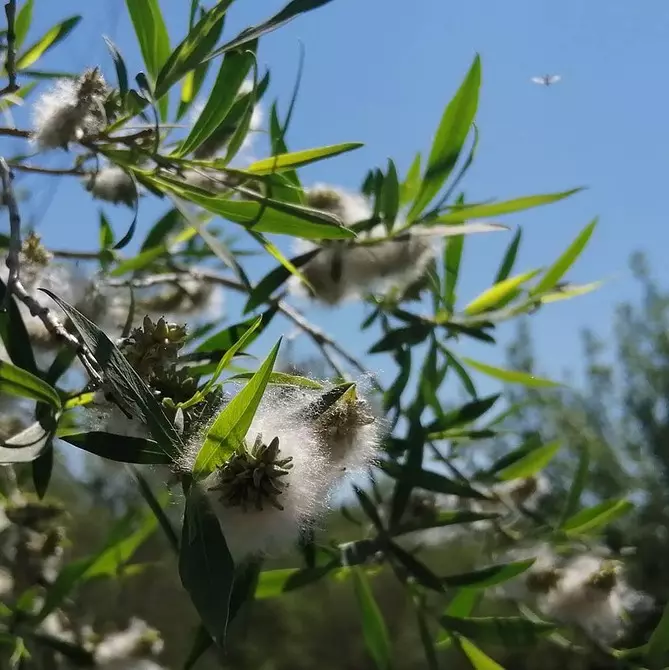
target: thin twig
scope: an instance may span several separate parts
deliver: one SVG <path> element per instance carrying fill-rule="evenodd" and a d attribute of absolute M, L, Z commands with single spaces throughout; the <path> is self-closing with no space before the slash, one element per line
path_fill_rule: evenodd
<path fill-rule="evenodd" d="M 8 0 L 5 6 L 5 10 L 7 21 L 7 33 L 6 56 L 5 67 L 8 79 L 8 83 L 0 92 L 0 97 L 16 92 L 19 88 L 17 81 L 16 62 L 16 38 L 15 29 L 16 7 L 16 0 Z"/>
<path fill-rule="evenodd" d="M 7 287 L 4 304 L 5 309 L 8 307 L 10 298 L 14 291 L 15 287 L 19 280 L 20 259 L 21 245 L 20 217 L 17 203 L 13 191 L 12 185 L 13 175 L 4 158 L 0 158 L 0 178 L 2 185 L 2 200 L 8 209 L 10 228 L 10 236 L 8 254 L 6 260 L 6 264 L 9 271 Z"/>
<path fill-rule="evenodd" d="M 64 325 L 56 318 L 50 309 L 41 305 L 35 298 L 31 296 L 22 284 L 19 277 L 21 244 L 20 232 L 21 220 L 15 195 L 12 186 L 12 174 L 4 158 L 0 158 L 0 178 L 2 185 L 2 198 L 9 212 L 10 228 L 10 238 L 8 255 L 6 262 L 9 272 L 5 301 L 9 301 L 12 294 L 28 308 L 32 316 L 39 318 L 49 333 L 53 336 L 62 340 L 74 349 L 91 378 L 98 383 L 102 383 L 102 378 L 97 369 L 96 361 L 90 353 L 78 339 L 66 329 Z"/>
<path fill-rule="evenodd" d="M 276 306 L 279 311 L 312 339 L 321 350 L 325 358 L 337 374 L 343 376 L 340 369 L 327 349 L 329 348 L 344 359 L 359 372 L 367 376 L 371 374 L 360 361 L 317 327 L 312 324 L 298 311 L 281 300 L 275 299 L 267 302 L 271 305 Z M 182 272 L 160 274 L 132 280 L 113 280 L 106 283 L 111 286 L 131 286 L 135 288 L 147 288 L 153 286 L 182 280 L 188 278 L 219 284 L 240 293 L 248 293 L 247 289 L 240 283 L 206 269 L 200 268 Z"/>
<path fill-rule="evenodd" d="M 92 176 L 92 172 L 82 170 L 78 168 L 49 168 L 24 164 L 17 162 L 8 162 L 9 166 L 14 170 L 24 172 L 61 176 L 65 175 L 80 176 Z"/>
<path fill-rule="evenodd" d="M 0 127 L 0 136 L 8 136 L 24 138 L 30 138 L 32 134 L 30 131 L 9 127 Z M 0 90 L 0 95 L 2 92 Z"/>

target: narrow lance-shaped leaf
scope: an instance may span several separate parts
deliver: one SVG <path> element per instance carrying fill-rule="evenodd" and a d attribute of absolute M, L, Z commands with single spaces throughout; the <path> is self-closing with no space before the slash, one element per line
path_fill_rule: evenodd
<path fill-rule="evenodd" d="M 541 270 L 533 270 L 517 276 L 503 280 L 485 291 L 472 301 L 464 308 L 463 312 L 468 315 L 472 316 L 493 309 L 502 305 L 510 298 L 516 295 L 520 287 L 538 274 Z"/>
<path fill-rule="evenodd" d="M 456 636 L 458 645 L 475 670 L 504 670 L 504 668 L 488 656 L 468 639 L 461 636 Z"/>
<path fill-rule="evenodd" d="M 280 340 L 273 348 L 270 353 L 256 373 L 240 392 L 228 403 L 216 419 L 208 431 L 203 444 L 197 456 L 193 474 L 198 479 L 205 477 L 225 461 L 234 450 L 244 444 L 246 435 L 261 401 L 280 347 Z"/>
<path fill-rule="evenodd" d="M 367 649 L 379 670 L 390 670 L 392 656 L 390 638 L 380 610 L 375 600 L 365 574 L 360 568 L 354 566 L 353 571 L 354 586 L 363 628 L 363 635 Z"/>
<path fill-rule="evenodd" d="M 31 25 L 33 16 L 34 0 L 26 0 L 21 6 L 16 15 L 14 27 L 15 39 L 15 48 L 19 51 L 24 42 Z"/>
<path fill-rule="evenodd" d="M 464 363 L 484 374 L 508 383 L 516 383 L 531 387 L 556 387 L 561 384 L 529 373 L 518 371 L 508 370 L 479 362 L 469 358 L 461 358 Z"/>
<path fill-rule="evenodd" d="M 530 477 L 536 474 L 546 467 L 558 452 L 560 448 L 560 442 L 555 441 L 533 450 L 512 464 L 497 473 L 498 478 L 504 481 L 509 481 L 514 479 Z"/>
<path fill-rule="evenodd" d="M 140 2 L 133 0 L 126 0 L 126 5 L 132 21 L 145 65 L 150 76 L 154 82 L 162 65 L 166 62 L 171 52 L 167 30 L 158 0 L 144 0 Z"/>
<path fill-rule="evenodd" d="M 565 521 L 561 528 L 569 534 L 582 534 L 591 533 L 600 529 L 616 520 L 633 509 L 634 505 L 630 502 L 624 499 L 615 499 L 602 502 L 592 507 L 582 510 Z"/>
<path fill-rule="evenodd" d="M 0 392 L 8 393 L 12 395 L 28 398 L 36 401 L 49 404 L 56 409 L 61 409 L 61 401 L 59 396 L 55 389 L 39 378 L 24 370 L 4 361 L 0 361 Z"/>
<path fill-rule="evenodd" d="M 414 221 L 437 194 L 454 168 L 477 112 L 481 72 L 480 58 L 477 54 L 470 69 L 455 96 L 447 106 L 436 133 L 420 188 L 407 216 L 408 221 Z"/>
<path fill-rule="evenodd" d="M 222 63 L 208 100 L 190 132 L 179 148 L 175 155 L 182 157 L 192 152 L 205 142 L 225 120 L 236 99 L 240 88 L 254 60 L 253 47 L 244 52 L 234 52 L 227 54 Z"/>
<path fill-rule="evenodd" d="M 494 283 L 497 284 L 507 279 L 511 272 L 515 263 L 522 236 L 522 229 L 519 227 L 507 249 L 499 269 L 495 278 Z"/>
<path fill-rule="evenodd" d="M 545 272 L 543 276 L 531 290 L 531 295 L 535 295 L 551 289 L 558 283 L 576 261 L 585 248 L 593 233 L 597 224 L 597 219 L 593 219 L 578 235 L 568 248 Z"/>
<path fill-rule="evenodd" d="M 583 446 L 579 451 L 579 458 L 577 468 L 566 498 L 560 521 L 560 527 L 564 524 L 566 520 L 572 517 L 577 511 L 579 507 L 581 496 L 587 482 L 590 457 L 589 449 Z"/>
<path fill-rule="evenodd" d="M 571 196 L 581 191 L 581 187 L 567 191 L 550 194 L 527 196 L 501 202 L 489 204 L 453 207 L 453 210 L 434 219 L 434 223 L 454 223 L 463 222 L 471 219 L 490 218 L 499 216 L 553 203 Z"/>
<path fill-rule="evenodd" d="M 43 56 L 46 52 L 66 38 L 69 33 L 74 29 L 81 19 L 81 16 L 72 16 L 54 26 L 22 54 L 18 56 L 16 63 L 17 70 L 24 70 L 32 65 Z"/>
<path fill-rule="evenodd" d="M 348 142 L 339 144 L 281 154 L 254 162 L 243 170 L 247 173 L 264 175 L 300 167 L 345 153 L 352 151 L 363 146 L 363 144 L 358 142 Z"/>
<path fill-rule="evenodd" d="M 228 623 L 229 607 L 234 578 L 234 564 L 218 521 L 212 510 L 206 497 L 198 486 L 193 486 L 187 498 L 180 547 L 179 572 L 182 582 L 190 597 L 206 629 L 213 639 L 221 646 L 224 642 Z"/>

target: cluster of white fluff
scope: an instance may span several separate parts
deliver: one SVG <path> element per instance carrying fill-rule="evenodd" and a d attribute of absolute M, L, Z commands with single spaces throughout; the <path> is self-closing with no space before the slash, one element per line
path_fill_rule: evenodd
<path fill-rule="evenodd" d="M 160 667 L 146 658 L 150 656 L 156 656 L 162 652 L 164 644 L 157 630 L 149 627 L 147 623 L 134 617 L 126 629 L 106 636 L 95 646 L 94 657 L 97 665 L 110 670 L 114 668 L 141 667 L 151 668 Z M 145 663 L 136 667 L 135 662 Z"/>
<path fill-rule="evenodd" d="M 69 143 L 100 132 L 104 129 L 106 122 L 104 104 L 108 91 L 105 81 L 98 69 L 88 70 L 77 79 L 65 79 L 57 81 L 52 89 L 42 94 L 35 103 L 33 110 L 33 139 L 41 149 L 67 148 Z"/>
<path fill-rule="evenodd" d="M 284 488 L 276 497 L 277 505 L 269 504 L 258 507 L 233 506 L 225 502 L 219 486 L 223 470 L 218 470 L 202 481 L 202 485 L 217 516 L 232 556 L 236 561 L 250 555 L 274 553 L 284 550 L 298 540 L 301 531 L 315 522 L 328 508 L 331 495 L 346 474 L 372 462 L 380 446 L 382 423 L 370 414 L 369 407 L 360 401 L 343 398 L 319 417 L 314 417 L 309 411 L 321 396 L 322 392 L 285 387 L 272 387 L 267 390 L 246 436 L 247 450 L 261 435 L 263 444 L 268 444 L 278 437 L 278 461 L 290 460 L 280 484 Z M 202 435 L 191 444 L 182 466 L 192 468 L 202 442 Z M 254 481 L 264 467 L 272 471 L 273 465 L 257 467 L 253 474 Z"/>
<path fill-rule="evenodd" d="M 519 560 L 536 557 L 536 561 L 525 573 L 500 587 L 500 593 L 505 597 L 534 604 L 544 616 L 566 625 L 573 625 L 584 631 L 588 636 L 604 644 L 611 644 L 624 633 L 629 615 L 650 608 L 652 600 L 649 596 L 632 588 L 625 580 L 623 566 L 618 562 L 594 553 L 582 553 L 566 559 L 558 555 L 546 544 L 538 547 L 509 552 L 504 559 Z"/>
<path fill-rule="evenodd" d="M 116 204 L 123 204 L 134 208 L 138 195 L 135 183 L 128 173 L 119 166 L 110 165 L 104 167 L 97 172 L 91 175 L 85 179 L 85 187 L 92 194 L 94 198 Z"/>
<path fill-rule="evenodd" d="M 396 239 L 387 239 L 387 230 L 380 224 L 359 235 L 358 242 L 329 242 L 319 246 L 307 241 L 299 240 L 296 244 L 296 253 L 304 253 L 319 248 L 319 253 L 299 270 L 313 290 L 311 297 L 329 305 L 334 305 L 373 292 L 384 293 L 393 288 L 407 288 L 424 275 L 428 265 L 438 252 L 439 243 L 436 237 L 428 234 L 406 234 Z M 335 214 L 347 227 L 371 219 L 373 212 L 370 204 L 363 196 L 349 193 L 341 189 L 318 184 L 307 191 L 307 205 Z M 291 292 L 304 295 L 306 286 L 298 278 L 292 277 L 290 283 Z"/>

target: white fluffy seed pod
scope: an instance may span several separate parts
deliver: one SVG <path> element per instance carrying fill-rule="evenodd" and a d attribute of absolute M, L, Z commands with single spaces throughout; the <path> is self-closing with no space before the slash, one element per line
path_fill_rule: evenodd
<path fill-rule="evenodd" d="M 242 455 L 236 454 L 222 467 L 205 479 L 201 484 L 219 521 L 231 553 L 235 562 L 249 555 L 275 554 L 284 551 L 297 541 L 302 530 L 311 526 L 328 509 L 331 495 L 347 471 L 369 463 L 378 450 L 380 426 L 370 423 L 369 416 L 359 404 L 344 413 L 335 412 L 318 417 L 308 411 L 323 393 L 282 387 L 267 389 L 246 437 L 247 449 Z M 190 445 L 184 467 L 191 469 L 203 440 L 201 436 Z M 249 491 L 241 487 L 248 483 Z"/>
<path fill-rule="evenodd" d="M 504 583 L 495 590 L 496 595 L 516 601 L 527 602 L 533 602 L 537 598 L 541 598 L 557 586 L 560 581 L 562 574 L 561 570 L 562 560 L 553 550 L 550 545 L 544 543 L 537 546 L 524 547 L 515 549 L 504 554 L 502 562 L 520 561 L 534 559 L 533 563 L 530 568 L 515 578 Z"/>
<path fill-rule="evenodd" d="M 593 638 L 605 644 L 613 643 L 624 631 L 628 616 L 631 612 L 644 610 L 652 605 L 652 598 L 631 588 L 626 582 L 622 573 L 622 567 L 618 564 L 593 555 L 583 555 L 573 559 L 565 565 L 562 571 L 562 577 L 556 586 L 540 599 L 540 609 L 547 616 L 566 624 L 576 625 L 584 630 Z"/>
<path fill-rule="evenodd" d="M 86 72 L 76 80 L 66 79 L 57 81 L 53 88 L 41 95 L 33 106 L 33 139 L 41 149 L 67 148 L 69 143 L 100 132 L 106 126 L 103 106 L 107 91 L 104 79 L 97 69 Z"/>
<path fill-rule="evenodd" d="M 125 170 L 117 166 L 108 166 L 103 168 L 86 179 L 85 183 L 85 187 L 95 198 L 116 204 L 124 204 L 132 208 L 135 206 L 138 195 L 134 181 Z"/>
<path fill-rule="evenodd" d="M 106 636 L 97 646 L 94 653 L 96 664 L 106 667 L 114 662 L 122 661 L 128 664 L 131 660 L 142 661 L 144 657 L 156 655 L 162 652 L 164 644 L 157 631 L 140 619 L 132 618 L 127 629 Z M 122 667 L 130 667 L 129 664 Z"/>

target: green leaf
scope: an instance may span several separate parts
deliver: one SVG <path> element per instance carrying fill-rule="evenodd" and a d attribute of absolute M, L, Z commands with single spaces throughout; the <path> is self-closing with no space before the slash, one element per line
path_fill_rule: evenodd
<path fill-rule="evenodd" d="M 446 241 L 445 247 L 443 253 L 443 283 L 442 296 L 446 307 L 450 312 L 454 311 L 457 298 L 456 288 L 458 282 L 465 237 L 456 237 Z"/>
<path fill-rule="evenodd" d="M 148 425 L 152 435 L 166 454 L 173 458 L 183 450 L 183 444 L 173 425 L 167 418 L 153 394 L 112 341 L 93 323 L 73 307 L 48 290 L 40 289 L 51 297 L 69 317 L 85 345 L 91 352 L 104 374 L 106 381 L 123 402 L 127 405 L 132 415 Z"/>
<path fill-rule="evenodd" d="M 172 460 L 157 443 L 151 440 L 135 437 L 129 437 L 101 432 L 89 432 L 78 434 L 70 434 L 60 437 L 66 442 L 88 452 L 109 460 L 125 463 L 146 464 L 170 464 Z"/>
<path fill-rule="evenodd" d="M 153 492 L 150 485 L 136 467 L 131 465 L 127 466 L 129 471 L 136 481 L 141 494 L 160 525 L 171 547 L 178 556 L 179 553 L 179 538 L 171 522 L 167 516 L 162 505 L 156 497 Z"/>
<path fill-rule="evenodd" d="M 32 22 L 33 14 L 34 0 L 26 0 L 21 7 L 16 15 L 14 27 L 15 39 L 15 49 L 19 51 L 27 35 Z"/>
<path fill-rule="evenodd" d="M 168 34 L 158 0 L 144 0 L 140 2 L 133 0 L 126 0 L 126 5 L 133 24 L 144 62 L 151 79 L 155 81 L 160 69 L 170 56 L 171 51 Z"/>
<path fill-rule="evenodd" d="M 296 16 L 327 4 L 330 0 L 292 0 L 279 12 L 261 24 L 245 29 L 233 39 L 211 53 L 206 60 L 210 60 L 221 54 L 225 53 L 256 40 L 261 36 L 275 30 L 295 18 Z"/>
<path fill-rule="evenodd" d="M 289 386 L 295 386 L 304 388 L 308 388 L 316 390 L 321 390 L 324 388 L 322 384 L 308 378 L 277 372 L 272 372 L 269 378 L 269 384 Z M 250 379 L 254 373 L 250 372 L 236 374 L 226 381 L 232 381 Z"/>
<path fill-rule="evenodd" d="M 449 431 L 454 428 L 464 426 L 470 424 L 478 419 L 490 410 L 500 398 L 500 394 L 496 394 L 483 398 L 477 399 L 465 404 L 460 407 L 445 414 L 433 422 L 427 428 L 429 439 L 441 439 L 443 432 Z"/>
<path fill-rule="evenodd" d="M 569 534 L 584 534 L 593 532 L 598 530 L 609 524 L 631 511 L 635 507 L 632 503 L 624 499 L 615 499 L 602 502 L 592 507 L 584 509 L 567 519 L 562 525 L 562 529 Z"/>
<path fill-rule="evenodd" d="M 115 67 L 119 91 L 122 99 L 124 99 L 128 91 L 128 75 L 127 68 L 120 52 L 114 43 L 106 37 L 103 38 L 112 58 Z"/>
<path fill-rule="evenodd" d="M 199 345 L 196 349 L 197 352 L 228 351 L 240 338 L 246 334 L 260 317 L 263 329 L 268 325 L 276 312 L 276 308 L 272 307 L 259 317 L 253 317 L 239 323 L 231 325 L 212 335 Z M 250 344 L 263 330 L 254 329 L 255 337 L 247 342 Z"/>
<path fill-rule="evenodd" d="M 481 74 L 480 58 L 477 54 L 468 73 L 456 94 L 446 108 L 436 133 L 420 188 L 407 216 L 408 221 L 414 221 L 438 193 L 455 166 L 473 122 L 477 111 Z"/>
<path fill-rule="evenodd" d="M 244 168 L 244 172 L 260 175 L 266 175 L 296 168 L 358 149 L 364 145 L 358 142 L 348 142 L 339 144 L 304 150 L 288 153 L 284 153 L 257 161 Z"/>
<path fill-rule="evenodd" d="M 54 434 L 54 427 L 47 424 L 43 425 L 38 421 L 19 433 L 1 442 L 0 451 L 0 464 L 21 463 L 26 463 L 35 461 L 43 452 L 48 446 Z"/>
<path fill-rule="evenodd" d="M 509 481 L 514 479 L 531 477 L 545 468 L 558 452 L 560 448 L 560 442 L 556 441 L 535 449 L 512 464 L 498 472 L 497 475 L 502 481 Z"/>
<path fill-rule="evenodd" d="M 599 219 L 596 218 L 579 233 L 575 239 L 567 249 L 545 272 L 543 276 L 531 290 L 530 295 L 536 295 L 551 289 L 558 283 L 576 261 L 585 248 L 593 233 Z"/>
<path fill-rule="evenodd" d="M 196 204 L 208 211 L 241 225 L 251 224 L 251 229 L 259 233 L 272 233 L 317 240 L 326 239 L 344 239 L 354 237 L 356 233 L 344 227 L 335 216 L 313 209 L 260 196 L 257 202 L 227 199 L 209 194 L 201 189 L 196 188 L 170 178 L 144 175 L 145 179 L 155 185 L 161 190 L 172 192 L 177 196 Z"/>
<path fill-rule="evenodd" d="M 504 670 L 504 668 L 493 660 L 466 638 L 461 636 L 457 636 L 458 643 L 463 653 L 470 662 L 474 670 Z"/>
<path fill-rule="evenodd" d="M 478 314 L 499 307 L 515 296 L 522 285 L 536 276 L 541 271 L 537 269 L 501 281 L 485 291 L 472 301 L 464 308 L 463 312 L 470 316 Z"/>
<path fill-rule="evenodd" d="M 388 169 L 383 183 L 382 198 L 382 210 L 385 221 L 392 224 L 396 219 L 400 204 L 400 188 L 396 166 L 392 159 L 388 159 Z"/>
<path fill-rule="evenodd" d="M 211 426 L 206 436 L 203 444 L 196 458 L 193 473 L 196 479 L 200 479 L 210 474 L 218 466 L 224 463 L 232 452 L 243 443 L 256 411 L 261 401 L 280 347 L 280 340 L 273 348 L 268 356 L 255 374 L 245 386 L 225 407 Z"/>
<path fill-rule="evenodd" d="M 424 610 L 425 608 L 423 602 L 424 598 L 420 598 L 414 597 L 413 601 L 421 640 L 424 650 L 428 670 L 439 670 L 439 664 L 433 639 L 428 626 Z"/>
<path fill-rule="evenodd" d="M 566 191 L 550 194 L 527 196 L 497 203 L 454 207 L 450 212 L 441 215 L 434 219 L 434 223 L 458 223 L 472 219 L 489 218 L 525 210 L 559 201 L 571 196 L 584 189 L 577 188 Z"/>
<path fill-rule="evenodd" d="M 56 390 L 41 379 L 22 369 L 4 361 L 0 361 L 0 392 L 22 397 L 49 404 L 57 410 L 61 408 L 61 401 Z"/>
<path fill-rule="evenodd" d="M 42 55 L 63 40 L 74 29 L 81 19 L 81 16 L 73 16 L 57 24 L 50 29 L 21 55 L 17 57 L 16 66 L 17 70 L 23 70 L 29 67 L 42 57 Z"/>
<path fill-rule="evenodd" d="M 477 521 L 488 520 L 499 518 L 499 514 L 493 513 L 477 513 L 463 510 L 461 511 L 441 511 L 434 519 L 420 523 L 401 524 L 393 528 L 391 535 L 396 536 L 414 532 L 420 530 L 424 530 L 452 525 L 472 523 Z"/>
<path fill-rule="evenodd" d="M 53 441 L 49 440 L 40 454 L 32 463 L 31 472 L 34 487 L 39 499 L 43 499 L 47 491 L 53 470 L 54 454 Z"/>
<path fill-rule="evenodd" d="M 666 657 L 669 650 L 669 604 L 666 605 L 661 618 L 648 640 L 646 654 L 650 667 L 657 668 L 666 666 Z"/>
<path fill-rule="evenodd" d="M 268 299 L 274 291 L 283 285 L 289 278 L 293 274 L 284 265 L 280 265 L 262 278 L 253 289 L 245 306 L 244 311 L 246 313 L 250 312 Z M 315 249 L 291 259 L 290 262 L 294 267 L 299 269 L 318 254 L 321 249 Z"/>
<path fill-rule="evenodd" d="M 329 573 L 336 575 L 348 570 L 344 568 L 336 569 L 334 564 L 330 563 L 325 565 L 313 568 L 295 568 L 268 570 L 260 573 L 255 592 L 255 600 L 262 600 L 277 597 L 286 592 L 306 586 L 319 580 Z"/>
<path fill-rule="evenodd" d="M 39 374 L 31 344 L 30 339 L 15 299 L 12 297 L 8 302 L 8 310 L 0 312 L 0 336 L 11 360 L 15 365 L 35 375 Z M 6 294 L 6 285 L 0 279 L 0 304 L 5 304 Z"/>
<path fill-rule="evenodd" d="M 384 621 L 364 572 L 358 566 L 352 569 L 354 587 L 363 626 L 363 635 L 367 649 L 379 670 L 390 670 L 392 655 L 390 638 Z"/>
<path fill-rule="evenodd" d="M 68 564 L 60 571 L 56 580 L 48 589 L 42 608 L 34 621 L 35 626 L 42 621 L 53 611 L 61 605 L 77 586 L 95 577 L 109 576 L 114 577 L 149 536 L 155 531 L 157 524 L 153 514 L 147 513 L 138 520 L 142 523 L 138 526 L 136 515 L 132 514 L 121 519 L 112 529 L 105 545 L 97 554 L 77 560 Z"/>
<path fill-rule="evenodd" d="M 227 54 L 222 63 L 208 100 L 190 132 L 179 148 L 175 155 L 181 157 L 191 153 L 206 141 L 225 121 L 237 97 L 241 85 L 254 61 L 254 47 L 249 47 L 249 51 L 241 52 L 234 52 Z"/>
<path fill-rule="evenodd" d="M 198 22 L 189 32 L 187 36 L 168 57 L 156 79 L 155 94 L 157 99 L 163 96 L 177 82 L 187 73 L 195 69 L 204 59 L 214 47 L 220 36 L 226 13 L 233 0 L 222 0 L 204 14 Z"/>
<path fill-rule="evenodd" d="M 392 462 L 382 462 L 380 466 L 383 471 L 392 478 L 403 481 L 413 487 L 439 493 L 455 495 L 460 497 L 484 500 L 488 500 L 487 496 L 464 483 L 455 482 L 440 474 L 432 471 L 422 469 L 414 471 Z"/>
<path fill-rule="evenodd" d="M 404 180 L 400 186 L 400 205 L 404 206 L 416 196 L 421 183 L 420 175 L 421 167 L 421 155 L 418 151 L 410 167 Z"/>
<path fill-rule="evenodd" d="M 493 283 L 497 284 L 507 279 L 515 263 L 522 236 L 522 229 L 519 227 L 507 249 L 497 274 Z"/>
<path fill-rule="evenodd" d="M 520 648 L 535 644 L 543 635 L 554 630 L 555 626 L 549 623 L 540 621 L 535 622 L 521 617 L 472 617 L 464 618 L 442 615 L 439 619 L 444 628 L 450 632 L 461 634 L 478 641 L 495 644 L 499 644 L 513 648 Z"/>
<path fill-rule="evenodd" d="M 432 331 L 432 327 L 428 324 L 422 323 L 415 323 L 408 326 L 388 331 L 382 338 L 369 349 L 369 353 L 373 354 L 382 352 L 400 350 L 404 345 L 411 346 L 419 344 L 425 340 Z"/>
<path fill-rule="evenodd" d="M 574 477 L 567 495 L 560 520 L 560 527 L 564 524 L 566 520 L 573 516 L 578 510 L 582 493 L 585 487 L 587 481 L 590 459 L 590 453 L 587 446 L 579 449 L 579 460 Z"/>
<path fill-rule="evenodd" d="M 462 361 L 469 366 L 491 377 L 498 379 L 507 383 L 516 383 L 531 387 L 543 387 L 547 388 L 560 386 L 559 383 L 524 372 L 508 370 L 488 365 L 474 360 L 470 358 L 462 358 Z"/>
<path fill-rule="evenodd" d="M 197 391 L 189 400 L 179 405 L 184 409 L 188 408 L 204 399 L 211 390 L 226 367 L 228 367 L 233 358 L 236 353 L 244 348 L 253 339 L 255 339 L 256 333 L 261 324 L 263 317 L 259 315 L 255 320 L 237 341 L 228 349 L 219 362 L 213 374 L 202 389 Z"/>
<path fill-rule="evenodd" d="M 187 498 L 180 547 L 179 572 L 183 586 L 187 590 L 204 626 L 217 644 L 222 645 L 226 634 L 234 576 L 234 564 L 218 521 L 211 508 L 205 495 L 197 486 L 193 486 Z"/>
<path fill-rule="evenodd" d="M 527 560 L 491 566 L 478 570 L 457 575 L 451 575 L 442 577 L 443 584 L 448 587 L 458 587 L 472 589 L 484 589 L 504 583 L 514 578 L 523 573 L 531 567 L 536 559 L 529 559 Z"/>

